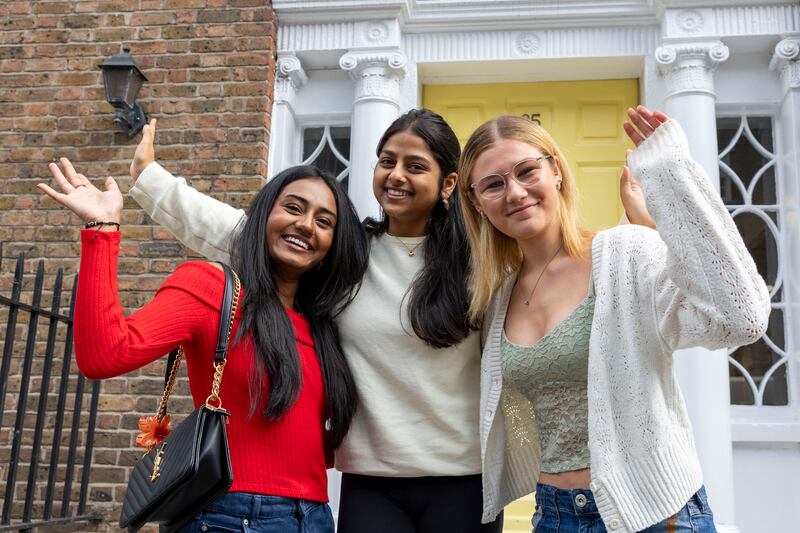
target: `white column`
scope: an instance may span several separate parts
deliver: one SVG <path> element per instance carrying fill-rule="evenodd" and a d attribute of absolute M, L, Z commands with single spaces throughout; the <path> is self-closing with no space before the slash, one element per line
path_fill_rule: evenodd
<path fill-rule="evenodd" d="M 268 164 L 268 171 L 270 177 L 284 169 L 300 163 L 299 158 L 297 139 L 297 122 L 295 117 L 294 102 L 296 91 L 307 83 L 308 79 L 299 59 L 292 54 L 282 54 L 278 57 L 276 72 L 276 81 L 274 95 Z"/>
<path fill-rule="evenodd" d="M 782 80 L 782 93 L 775 131 L 776 137 L 775 147 L 779 168 L 781 188 L 779 192 L 779 199 L 784 211 L 784 244 L 786 252 L 783 257 L 788 261 L 784 266 L 785 271 L 796 272 L 800 266 L 800 34 L 795 34 L 780 41 L 775 48 L 770 67 Z M 800 330 L 800 276 L 789 275 L 784 278 L 786 299 L 790 307 L 787 314 L 795 336 Z M 790 402 L 800 401 L 800 391 L 790 390 Z M 795 367 L 800 372 L 800 365 Z"/>
<path fill-rule="evenodd" d="M 399 115 L 400 81 L 405 71 L 406 57 L 397 51 L 379 51 L 377 52 L 347 52 L 340 60 L 340 67 L 349 73 L 355 84 L 355 91 L 351 129 L 351 139 L 349 189 L 349 194 L 361 218 L 379 216 L 379 206 L 372 191 L 372 174 L 377 161 L 375 149 L 384 131 Z"/>
<path fill-rule="evenodd" d="M 723 350 L 711 351 L 699 347 L 675 352 L 676 371 L 692 422 L 697 449 L 703 472 L 704 480 L 719 533 L 732 533 L 740 531 L 735 525 L 729 377 L 727 352 Z M 714 80 L 714 72 L 717 65 L 729 57 L 729 49 L 719 41 L 667 44 L 656 49 L 655 57 L 662 75 L 666 77 L 667 85 L 665 112 L 680 122 L 687 136 L 692 154 L 704 169 L 715 187 L 719 190 L 719 177 Z"/>

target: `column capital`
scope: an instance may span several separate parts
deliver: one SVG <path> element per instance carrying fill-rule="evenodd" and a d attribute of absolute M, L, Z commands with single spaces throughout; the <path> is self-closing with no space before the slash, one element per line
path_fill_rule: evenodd
<path fill-rule="evenodd" d="M 275 103 L 293 103 L 296 90 L 300 88 L 307 83 L 308 78 L 299 59 L 293 54 L 282 54 L 278 57 L 276 70 L 277 72 L 274 99 Z"/>
<path fill-rule="evenodd" d="M 387 100 L 397 105 L 399 98 L 399 81 L 405 74 L 407 59 L 405 55 L 398 51 L 383 51 L 361 52 L 348 52 L 341 57 L 339 62 L 340 68 L 347 72 L 356 83 L 356 91 L 355 102 L 363 100 Z"/>
<path fill-rule="evenodd" d="M 661 74 L 667 77 L 668 83 L 667 97 L 683 93 L 702 93 L 715 96 L 714 85 L 714 71 L 718 65 L 729 58 L 729 48 L 719 41 L 664 44 L 655 50 L 655 59 Z"/>
<path fill-rule="evenodd" d="M 800 88 L 800 35 L 785 38 L 777 44 L 770 62 L 770 69 L 778 72 L 787 87 L 792 88 Z"/>

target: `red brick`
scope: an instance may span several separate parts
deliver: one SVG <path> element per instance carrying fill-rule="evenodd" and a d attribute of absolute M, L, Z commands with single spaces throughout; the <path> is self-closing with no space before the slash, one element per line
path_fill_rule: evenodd
<path fill-rule="evenodd" d="M 93 36 L 95 41 L 124 41 L 130 38 L 131 32 L 130 28 L 111 28 L 107 29 L 96 29 Z"/>
<path fill-rule="evenodd" d="M 220 52 L 230 52 L 236 50 L 239 43 L 236 39 L 224 38 L 226 39 L 203 39 L 193 40 L 190 45 L 190 51 L 197 53 Z"/>
<path fill-rule="evenodd" d="M 206 7 L 206 0 L 164 0 L 164 9 L 198 8 L 202 8 Z"/>
<path fill-rule="evenodd" d="M 69 32 L 62 30 L 55 30 L 51 31 L 44 31 L 30 32 L 25 34 L 25 43 L 66 43 L 69 39 Z"/>
<path fill-rule="evenodd" d="M 73 2 L 32 2 L 33 14 L 41 14 L 48 13 L 61 14 L 70 13 L 72 10 L 72 6 Z"/>
<path fill-rule="evenodd" d="M 0 22 L 0 28 L 4 31 L 22 30 L 31 29 L 35 27 L 35 20 L 31 18 L 25 17 L 12 17 Z"/>
<path fill-rule="evenodd" d="M 206 23 L 221 23 L 228 24 L 237 22 L 241 20 L 241 11 L 236 9 L 206 9 L 198 13 L 197 22 L 201 24 Z"/>
<path fill-rule="evenodd" d="M 136 12 L 131 15 L 130 26 L 144 26 L 163 25 L 174 24 L 176 19 L 176 14 L 171 11 L 158 11 L 154 12 Z"/>
<path fill-rule="evenodd" d="M 72 28 L 74 29 L 78 28 L 97 27 L 100 25 L 100 17 L 95 15 L 75 15 L 71 16 L 62 17 L 62 25 L 66 28 Z"/>
<path fill-rule="evenodd" d="M 151 40 L 158 39 L 161 32 L 160 28 L 156 27 L 152 27 L 148 28 L 139 28 L 137 31 L 137 36 L 139 40 Z M 169 47 L 168 45 L 167 51 L 169 51 Z"/>
<path fill-rule="evenodd" d="M 34 184 L 48 180 L 47 162 L 64 154 L 98 185 L 105 175 L 115 175 L 123 192 L 132 186 L 127 169 L 139 138 L 129 138 L 122 128 L 113 123 L 114 109 L 106 102 L 98 65 L 128 42 L 134 56 L 149 78 L 138 99 L 149 114 L 160 119 L 157 156 L 169 170 L 190 178 L 193 185 L 235 205 L 246 205 L 260 186 L 266 167 L 275 29 L 268 0 L 140 0 L 134 3 L 121 0 L 0 2 L 0 181 L 0 238 L 33 254 L 26 264 L 31 269 L 41 255 L 46 257 L 46 285 L 52 287 L 56 267 L 74 273 L 79 261 L 78 219 L 38 191 Z M 94 479 L 89 498 L 108 517 L 100 529 L 108 529 L 118 514 L 127 470 L 142 453 L 131 447 L 139 416 L 152 412 L 158 403 L 157 390 L 142 379 L 160 386 L 164 361 L 104 384 L 94 463 L 102 479 Z M 125 197 L 122 218 L 124 224 L 119 265 L 122 304 L 130 311 L 147 302 L 169 272 L 185 260 L 199 257 L 176 242 L 167 230 L 155 226 L 130 197 Z M 183 377 L 177 403 L 192 407 Z M 7 276 L 0 274 L 0 292 L 8 288 Z M 25 297 L 29 299 L 33 280 L 25 280 Z M 0 456 L 6 449 L 0 436 Z"/>

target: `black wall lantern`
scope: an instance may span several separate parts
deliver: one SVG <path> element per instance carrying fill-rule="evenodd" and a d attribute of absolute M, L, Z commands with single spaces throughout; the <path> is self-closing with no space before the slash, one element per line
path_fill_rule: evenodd
<path fill-rule="evenodd" d="M 114 55 L 99 67 L 103 70 L 103 77 L 107 101 L 115 108 L 114 123 L 123 123 L 128 134 L 131 138 L 142 130 L 147 121 L 147 117 L 140 105 L 136 103 L 136 99 L 143 83 L 147 79 L 129 53 L 130 49 L 124 46 L 122 54 Z"/>

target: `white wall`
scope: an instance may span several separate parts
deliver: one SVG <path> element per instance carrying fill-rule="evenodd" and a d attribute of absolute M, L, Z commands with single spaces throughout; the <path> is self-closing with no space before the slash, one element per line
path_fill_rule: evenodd
<path fill-rule="evenodd" d="M 734 443 L 734 470 L 736 521 L 741 533 L 800 533 L 800 523 L 797 512 L 798 501 L 797 488 L 800 477 L 800 443 L 743 443 Z"/>

